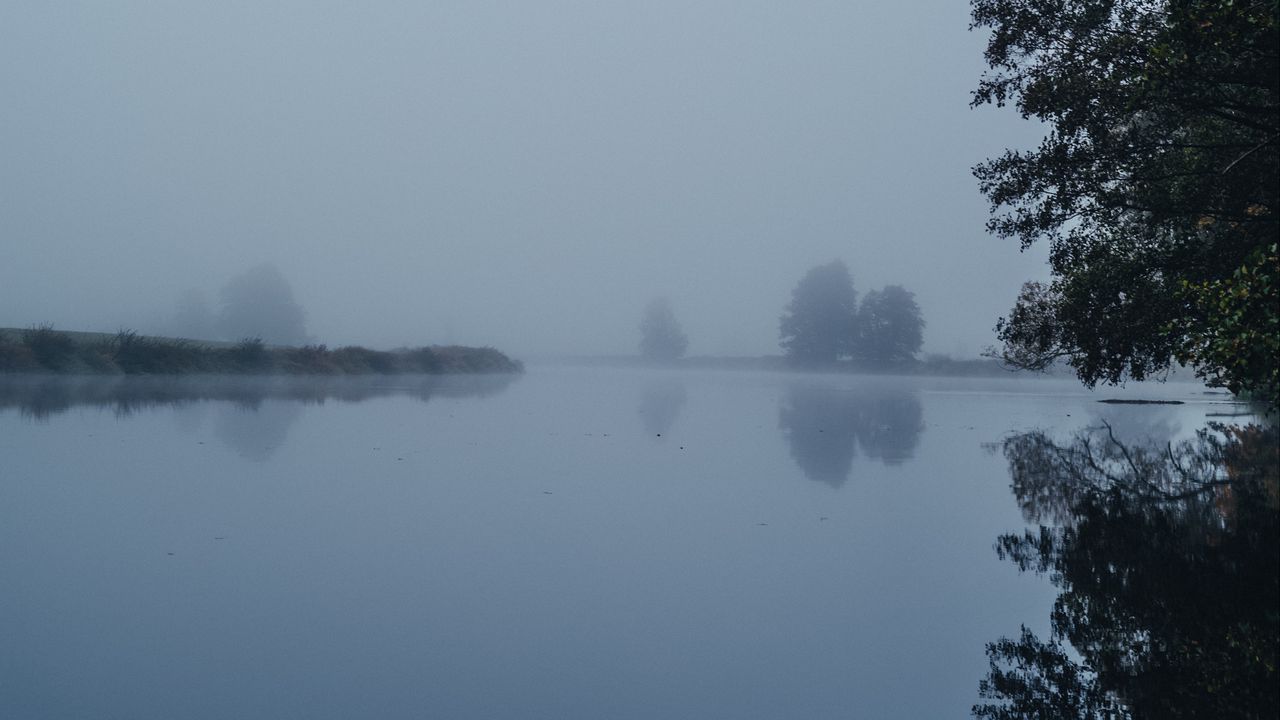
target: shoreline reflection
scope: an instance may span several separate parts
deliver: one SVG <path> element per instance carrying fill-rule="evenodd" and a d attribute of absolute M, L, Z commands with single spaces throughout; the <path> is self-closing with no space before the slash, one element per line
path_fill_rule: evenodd
<path fill-rule="evenodd" d="M 642 387 L 640 403 L 637 412 L 641 419 L 645 433 L 652 438 L 668 434 L 681 412 L 687 401 L 687 391 L 685 383 L 678 379 L 670 378 L 651 382 Z"/>
<path fill-rule="evenodd" d="M 81 406 L 108 409 L 121 418 L 160 408 L 185 406 L 195 403 L 211 401 L 229 402 L 245 411 L 256 412 L 268 401 L 319 405 L 329 401 L 352 403 L 378 398 L 406 396 L 426 402 L 433 398 L 489 397 L 504 391 L 518 376 L 502 374 L 479 375 L 413 375 L 338 377 L 257 376 L 111 377 L 18 377 L 0 378 L 0 412 L 15 407 L 22 416 L 40 421 Z"/>

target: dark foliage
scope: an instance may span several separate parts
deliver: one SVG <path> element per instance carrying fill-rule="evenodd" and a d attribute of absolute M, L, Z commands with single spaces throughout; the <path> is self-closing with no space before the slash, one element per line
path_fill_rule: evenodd
<path fill-rule="evenodd" d="M 390 373 L 396 371 L 395 359 L 390 353 L 380 352 L 357 346 L 347 346 L 336 349 L 332 354 L 334 363 L 346 373 Z"/>
<path fill-rule="evenodd" d="M 208 369 L 208 359 L 201 349 L 186 341 L 144 337 L 130 330 L 122 330 L 117 334 L 113 344 L 109 345 L 112 360 L 118 369 L 125 374 L 178 374 L 204 371 Z"/>
<path fill-rule="evenodd" d="M 333 360 L 332 355 L 328 350 L 327 346 L 320 344 L 283 349 L 280 354 L 280 368 L 283 372 L 291 374 L 335 374 L 342 371 Z"/>
<path fill-rule="evenodd" d="M 1165 370 L 1175 360 L 1193 364 L 1204 376 L 1236 390 L 1253 390 L 1275 401 L 1278 377 L 1275 347 L 1280 267 L 1275 258 L 1280 168 L 1280 47 L 1276 1 L 1175 0 L 1165 3 L 1125 0 L 1064 3 L 1051 0 L 974 0 L 974 27 L 992 30 L 985 55 L 989 69 L 974 96 L 974 104 L 1014 104 L 1023 115 L 1045 122 L 1050 130 L 1036 150 L 1008 152 L 977 167 L 975 173 L 992 205 L 991 231 L 1027 244 L 1048 240 L 1053 280 L 1048 287 L 1027 287 L 1014 312 L 997 327 L 1007 361 L 1021 367 L 1041 367 L 1064 356 L 1086 383 L 1140 379 Z"/>
<path fill-rule="evenodd" d="M 40 325 L 21 331 L 21 341 L 35 363 L 42 367 L 57 371 L 71 369 L 76 354 L 75 346 L 70 337 L 53 329 L 51 325 Z"/>
<path fill-rule="evenodd" d="M 247 337 L 238 342 L 235 346 L 227 350 L 225 354 L 229 361 L 230 368 L 234 371 L 249 373 L 266 372 L 273 364 L 263 341 L 260 337 Z"/>
<path fill-rule="evenodd" d="M 21 341 L 10 338 L 7 334 L 0 332 L 0 372 L 28 372 L 38 370 L 40 367 L 29 347 Z"/>
<path fill-rule="evenodd" d="M 1202 432 L 1196 440 L 1175 446 L 1135 447 L 1118 442 L 1107 427 L 1083 434 L 1063 447 L 1036 433 L 1011 438 L 1004 446 L 1017 495 L 1029 517 L 1048 517 L 1059 523 L 999 538 L 997 553 L 1025 570 L 1047 575 L 1061 590 L 1051 617 L 1052 637 L 1045 642 L 1024 629 L 1018 639 L 1004 639 L 988 646 L 992 672 L 980 686 L 982 697 L 995 701 L 974 706 L 975 716 L 987 718 L 1274 718 L 1280 710 L 1280 678 L 1276 668 L 1280 633 L 1280 514 L 1277 510 L 1277 440 L 1275 431 L 1251 427 Z M 1067 642 L 1078 652 L 1078 661 L 1065 650 Z"/>

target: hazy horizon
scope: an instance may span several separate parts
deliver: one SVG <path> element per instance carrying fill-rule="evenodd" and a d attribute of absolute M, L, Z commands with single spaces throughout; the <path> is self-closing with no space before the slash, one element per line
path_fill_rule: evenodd
<path fill-rule="evenodd" d="M 655 296 L 668 298 L 696 356 L 777 354 L 779 315 L 805 270 L 840 257 L 850 266 L 858 296 L 892 283 L 913 290 L 927 321 L 924 351 L 972 357 L 994 341 L 991 329 L 1025 280 L 1046 278 L 1043 247 L 1025 253 L 984 231 L 987 207 L 968 168 L 1005 147 L 1034 144 L 1040 131 L 1011 112 L 968 109 L 969 95 L 982 71 L 983 36 L 968 32 L 968 3 L 852 6 L 842 3 L 403 3 L 345 6 L 313 3 L 84 4 L 9 3 L 0 13 L 0 155 L 5 161 L 0 177 L 0 327 L 50 323 L 67 330 L 158 329 L 192 289 L 214 300 L 227 280 L 265 262 L 278 267 L 307 315 L 307 331 L 321 342 L 382 347 L 452 343 L 493 346 L 518 357 L 635 352 L 641 311 Z"/>

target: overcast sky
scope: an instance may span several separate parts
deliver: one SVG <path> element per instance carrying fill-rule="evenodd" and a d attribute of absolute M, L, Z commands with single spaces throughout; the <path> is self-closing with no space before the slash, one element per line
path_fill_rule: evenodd
<path fill-rule="evenodd" d="M 779 314 L 806 269 L 839 257 L 848 262 L 858 293 L 894 282 L 914 291 L 927 319 L 925 351 L 972 356 L 991 343 L 994 320 L 1011 306 L 1021 281 L 1046 277 L 1042 248 L 1020 255 L 1016 244 L 984 233 L 985 207 L 970 166 L 1005 147 L 1031 145 L 1039 132 L 1010 110 L 969 110 L 969 94 L 982 71 L 982 36 L 968 32 L 968 2 L 667 2 L 483 2 L 22 2 L 0 4 L 0 327 L 49 322 L 66 329 L 148 328 L 171 313 L 184 290 L 201 289 L 214 299 L 225 280 L 265 261 L 277 264 L 308 314 L 308 330 L 321 341 L 389 346 L 446 343 L 492 345 L 520 356 L 635 352 L 641 310 L 653 296 L 667 296 L 690 338 L 690 354 L 776 354 Z"/>

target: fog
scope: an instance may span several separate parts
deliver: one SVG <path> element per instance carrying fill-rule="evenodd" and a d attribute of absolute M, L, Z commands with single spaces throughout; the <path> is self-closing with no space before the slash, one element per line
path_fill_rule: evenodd
<path fill-rule="evenodd" d="M 891 283 L 913 290 L 927 321 L 924 350 L 972 357 L 993 341 L 992 324 L 1011 305 L 1021 281 L 1045 276 L 1043 249 L 1025 253 L 983 231 L 987 209 L 968 168 L 1007 146 L 1033 144 L 1039 130 L 1010 112 L 968 109 L 969 94 L 981 73 L 983 37 L 968 32 L 968 3 L 470 2 L 289 3 L 4 3 L 0 18 L 0 327 L 50 323 L 64 329 L 157 331 L 199 296 L 215 300 L 228 281 L 266 263 L 286 277 L 314 340 L 382 347 L 444 343 L 494 346 L 519 357 L 636 352 L 641 311 L 655 297 L 667 298 L 689 339 L 689 354 L 752 355 L 778 352 L 778 317 L 806 269 L 839 257 L 849 265 L 858 295 Z"/>

